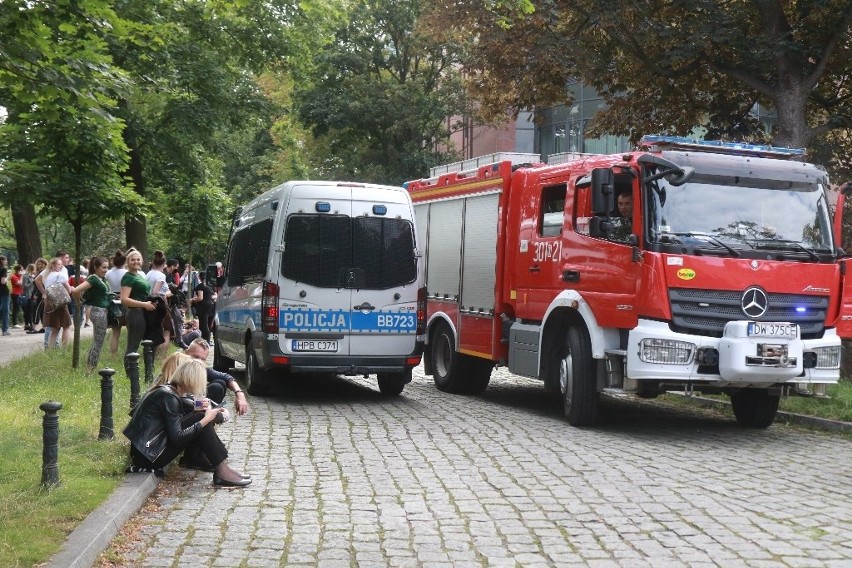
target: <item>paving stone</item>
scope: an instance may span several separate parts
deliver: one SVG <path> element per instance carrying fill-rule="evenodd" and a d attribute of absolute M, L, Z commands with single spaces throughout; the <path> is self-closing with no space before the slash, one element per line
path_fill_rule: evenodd
<path fill-rule="evenodd" d="M 640 402 L 604 400 L 599 427 L 570 428 L 538 382 L 511 375 L 503 368 L 494 370 L 489 388 L 480 396 L 455 396 L 437 391 L 419 367 L 399 398 L 380 396 L 373 378 L 293 378 L 266 398 L 250 397 L 251 412 L 219 428 L 234 467 L 253 474 L 254 484 L 243 490 L 215 490 L 208 475 L 180 470 L 174 479 L 181 490 L 160 498 L 147 517 L 133 519 L 140 526 L 122 556 L 128 566 L 301 566 L 418 567 L 587 566 L 639 568 L 645 566 L 845 567 L 852 565 L 852 500 L 848 499 L 852 467 L 852 442 L 841 437 L 780 426 L 755 431 L 737 428 L 730 417 Z"/>

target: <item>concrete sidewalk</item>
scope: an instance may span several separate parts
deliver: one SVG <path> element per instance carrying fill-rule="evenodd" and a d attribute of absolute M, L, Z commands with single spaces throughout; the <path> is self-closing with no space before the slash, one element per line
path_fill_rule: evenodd
<path fill-rule="evenodd" d="M 17 360 L 24 358 L 43 349 L 44 334 L 40 333 L 34 334 L 28 334 L 21 328 L 9 328 L 10 336 L 0 336 L 0 369 L 11 362 Z M 81 327 L 80 339 L 91 338 L 94 332 L 91 327 Z M 67 348 L 71 350 L 71 341 L 73 341 L 73 328 L 72 335 Z"/>

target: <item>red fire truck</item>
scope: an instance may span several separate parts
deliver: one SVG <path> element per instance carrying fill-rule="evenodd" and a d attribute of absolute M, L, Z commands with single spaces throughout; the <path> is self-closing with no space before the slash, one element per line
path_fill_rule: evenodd
<path fill-rule="evenodd" d="M 538 155 L 498 155 L 489 163 L 461 163 L 436 169 L 431 178 L 408 182 L 427 266 L 429 324 L 424 365 L 440 391 L 475 394 L 487 388 L 494 365 L 507 366 L 510 373 L 542 380 L 546 389 L 561 396 L 567 421 L 577 426 L 595 423 L 601 392 L 629 393 L 648 398 L 670 390 L 729 394 L 738 424 L 749 427 L 768 427 L 775 418 L 780 396 L 788 394 L 824 394 L 826 385 L 838 382 L 841 350 L 838 327 L 852 327 L 852 305 L 845 314 L 840 299 L 844 268 L 827 197 L 828 179 L 824 169 L 802 161 L 803 150 L 666 137 L 645 137 L 639 151 L 613 155 L 573 155 L 559 164 L 538 164 Z"/>

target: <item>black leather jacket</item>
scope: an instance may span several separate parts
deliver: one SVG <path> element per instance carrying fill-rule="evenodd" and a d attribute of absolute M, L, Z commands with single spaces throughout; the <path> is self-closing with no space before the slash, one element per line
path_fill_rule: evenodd
<path fill-rule="evenodd" d="M 201 431 L 202 427 L 199 421 L 183 429 L 181 420 L 186 408 L 181 398 L 172 386 L 167 384 L 148 392 L 137 405 L 129 423 L 123 432 L 137 450 L 153 463 L 160 456 L 169 444 L 185 446 Z"/>

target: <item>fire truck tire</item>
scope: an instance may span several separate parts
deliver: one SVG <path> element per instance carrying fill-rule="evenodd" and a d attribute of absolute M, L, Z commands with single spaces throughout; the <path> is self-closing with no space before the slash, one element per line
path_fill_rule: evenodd
<path fill-rule="evenodd" d="M 261 369 L 258 364 L 255 354 L 251 348 L 247 346 L 246 353 L 245 386 L 248 393 L 254 396 L 265 396 L 268 392 L 269 388 L 268 381 L 269 372 Z"/>
<path fill-rule="evenodd" d="M 405 385 L 411 381 L 411 370 L 400 373 L 384 373 L 376 375 L 380 392 L 386 396 L 396 396 L 402 393 Z"/>
<path fill-rule="evenodd" d="M 462 355 L 465 361 L 467 369 L 467 381 L 463 393 L 473 395 L 482 393 L 488 386 L 494 365 L 492 361 L 475 357 Z"/>
<path fill-rule="evenodd" d="M 437 327 L 430 343 L 430 348 L 433 365 L 433 379 L 438 390 L 451 393 L 459 393 L 464 392 L 468 382 L 466 373 L 465 356 L 455 351 L 455 339 L 453 333 L 448 325 L 441 323 Z"/>
<path fill-rule="evenodd" d="M 598 412 L 599 398 L 597 391 L 596 366 L 591 351 L 591 343 L 587 332 L 579 326 L 568 327 L 563 347 L 557 351 L 559 374 L 559 382 L 563 400 L 563 408 L 566 419 L 573 426 L 586 426 L 593 425 L 596 421 Z"/>
<path fill-rule="evenodd" d="M 741 426 L 751 428 L 765 428 L 771 425 L 776 417 L 780 396 L 773 396 L 765 389 L 743 389 L 731 394 L 731 401 L 732 407 L 737 423 Z"/>

